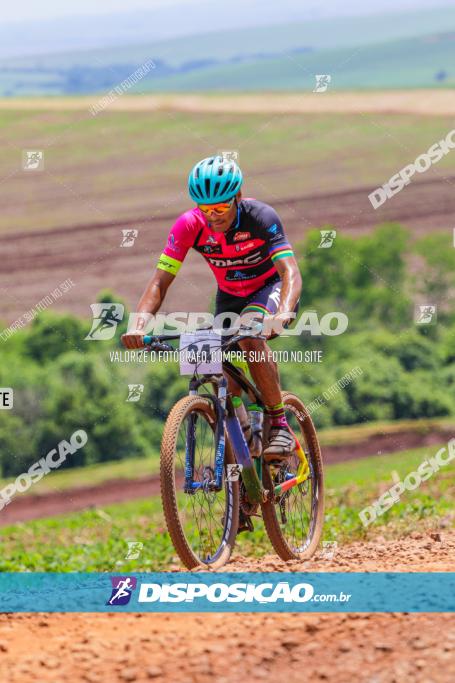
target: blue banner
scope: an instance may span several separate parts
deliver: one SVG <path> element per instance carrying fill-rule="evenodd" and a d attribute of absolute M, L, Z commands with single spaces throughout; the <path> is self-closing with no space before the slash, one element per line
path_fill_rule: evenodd
<path fill-rule="evenodd" d="M 2 612 L 179 612 L 431 612 L 455 612 L 455 573 L 195 573 L 140 573 L 128 575 L 101 573 L 0 573 L 1 608 Z"/>

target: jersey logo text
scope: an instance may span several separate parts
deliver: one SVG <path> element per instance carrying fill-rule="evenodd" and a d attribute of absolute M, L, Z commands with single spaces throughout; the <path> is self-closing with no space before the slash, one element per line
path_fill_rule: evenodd
<path fill-rule="evenodd" d="M 233 239 L 235 240 L 233 241 L 242 241 L 250 238 L 251 237 L 251 233 L 249 232 L 240 232 L 236 233 Z"/>
<path fill-rule="evenodd" d="M 209 258 L 208 261 L 216 267 L 227 267 L 241 265 L 247 265 L 254 264 L 261 260 L 261 255 L 260 250 L 243 258 L 233 259 L 223 259 Z"/>

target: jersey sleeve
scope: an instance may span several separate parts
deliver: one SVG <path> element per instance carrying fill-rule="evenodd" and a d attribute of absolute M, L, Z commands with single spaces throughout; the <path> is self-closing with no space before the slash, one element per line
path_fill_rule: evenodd
<path fill-rule="evenodd" d="M 180 269 L 189 249 L 193 246 L 194 238 L 192 224 L 187 215 L 183 213 L 177 220 L 171 229 L 168 238 L 166 246 L 159 258 L 157 268 L 165 271 L 175 276 Z"/>
<path fill-rule="evenodd" d="M 294 255 L 292 248 L 285 234 L 283 226 L 279 217 L 275 210 L 267 205 L 261 213 L 261 220 L 263 236 L 268 246 L 268 250 L 270 258 L 274 262 L 282 258 Z"/>

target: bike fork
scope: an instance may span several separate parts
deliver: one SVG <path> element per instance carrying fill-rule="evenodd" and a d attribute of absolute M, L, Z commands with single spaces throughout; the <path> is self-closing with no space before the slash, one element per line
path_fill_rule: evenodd
<path fill-rule="evenodd" d="M 226 403 L 226 380 L 223 379 L 220 384 L 218 394 L 218 401 L 215 401 L 216 425 L 215 433 L 216 449 L 213 474 L 215 478 L 205 479 L 202 481 L 194 481 L 195 444 L 196 442 L 195 430 L 198 416 L 190 414 L 186 437 L 185 466 L 185 479 L 184 492 L 192 494 L 201 489 L 207 489 L 211 491 L 221 491 L 223 484 L 223 475 L 225 456 L 225 423 L 224 418 Z M 190 384 L 190 395 L 195 395 L 198 391 Z"/>
<path fill-rule="evenodd" d="M 190 414 L 187 428 L 185 450 L 185 478 L 184 489 L 185 493 L 193 493 L 195 488 L 194 485 L 194 473 L 195 439 L 195 432 L 197 416 L 192 414 Z"/>

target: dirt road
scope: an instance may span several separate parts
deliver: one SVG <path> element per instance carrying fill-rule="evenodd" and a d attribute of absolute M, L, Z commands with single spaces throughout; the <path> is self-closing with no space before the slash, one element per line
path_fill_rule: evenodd
<path fill-rule="evenodd" d="M 240 679 L 254 682 L 284 680 L 291 683 L 320 681 L 348 683 L 452 683 L 454 670 L 455 627 L 452 615 L 377 614 L 373 615 L 282 615 L 244 614 L 222 615 L 43 615 L 0 615 L 0 662 L 5 683 L 59 683 L 66 680 L 75 683 L 169 681 L 173 683 L 209 683 L 236 683 Z M 368 544 L 356 543 L 336 550 L 332 560 L 320 559 L 304 565 L 293 563 L 287 565 L 271 557 L 259 563 L 243 558 L 229 565 L 229 571 L 269 570 L 342 571 L 451 571 L 455 560 L 455 533 L 436 532 L 432 534 L 414 534 L 412 538 L 389 542 L 380 539 Z"/>
<path fill-rule="evenodd" d="M 265 681 L 348 683 L 453 683 L 455 635 L 453 615 L 407 615 L 399 614 L 377 615 L 262 615 L 217 615 L 44 615 L 0 615 L 0 669 L 4 683 L 121 683 L 129 682 L 210 683 L 229 683 Z"/>
<path fill-rule="evenodd" d="M 376 572 L 380 571 L 415 572 L 452 572 L 455 565 L 455 530 L 435 531 L 416 531 L 400 539 L 388 540 L 380 536 L 371 541 L 359 541 L 337 547 L 323 548 L 310 560 L 303 562 L 299 561 L 283 562 L 275 554 L 258 559 L 235 556 L 225 570 L 243 572 L 254 571 L 339 572 Z"/>
<path fill-rule="evenodd" d="M 248 614 L 166 615 L 112 614 L 108 615 L 58 614 L 14 615 L 0 614 L 0 669 L 3 683 L 115 683 L 156 681 L 174 683 L 229 683 L 265 681 L 349 683 L 454 683 L 455 625 L 453 615 L 435 614 L 280 615 Z M 240 558 L 226 567 L 231 571 L 265 570 L 320 571 L 452 571 L 455 561 L 455 533 L 445 531 L 421 534 L 397 541 L 377 540 L 368 544 L 355 543 L 336 550 L 333 559 L 320 558 L 300 566 L 296 563 L 285 565 L 271 556 L 260 563 Z"/>

